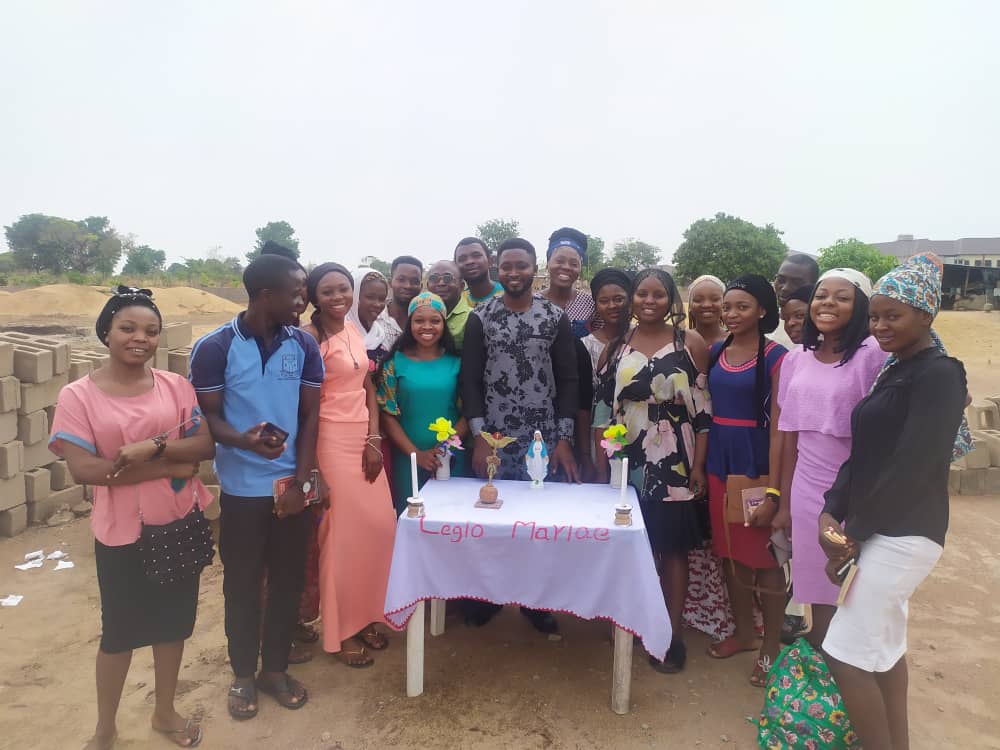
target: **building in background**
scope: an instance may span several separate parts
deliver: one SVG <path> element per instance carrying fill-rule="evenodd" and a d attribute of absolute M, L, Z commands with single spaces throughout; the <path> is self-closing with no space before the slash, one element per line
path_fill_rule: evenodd
<path fill-rule="evenodd" d="M 898 235 L 897 240 L 890 242 L 870 243 L 881 252 L 896 257 L 901 261 L 919 252 L 931 251 L 939 255 L 946 264 L 988 268 L 1000 268 L 1000 237 L 984 238 L 963 238 L 955 240 L 943 240 L 915 239 L 913 235 Z"/>

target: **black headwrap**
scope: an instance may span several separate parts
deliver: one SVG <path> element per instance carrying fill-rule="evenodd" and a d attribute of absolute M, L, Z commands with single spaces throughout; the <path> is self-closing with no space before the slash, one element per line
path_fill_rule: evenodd
<path fill-rule="evenodd" d="M 632 283 L 625 271 L 615 268 L 604 268 L 596 272 L 590 283 L 592 295 L 596 300 L 599 290 L 606 285 L 612 284 L 620 286 L 630 298 L 632 293 Z"/>
<path fill-rule="evenodd" d="M 317 295 L 317 288 L 323 277 L 332 272 L 339 272 L 347 278 L 352 290 L 354 289 L 354 281 L 352 273 L 342 265 L 334 262 L 327 262 L 316 267 L 308 274 L 306 283 L 308 299 L 314 309 L 310 319 L 320 334 L 321 338 L 326 337 L 319 323 L 319 307 Z"/>
<path fill-rule="evenodd" d="M 134 306 L 145 307 L 153 311 L 162 324 L 162 316 L 152 299 L 152 291 L 148 289 L 142 289 L 119 285 L 113 293 L 98 316 L 95 327 L 96 335 L 101 342 L 107 346 L 107 339 L 114 315 L 124 308 Z"/>
<path fill-rule="evenodd" d="M 586 262 L 586 256 L 588 239 L 587 235 L 576 229 L 568 227 L 563 227 L 555 231 L 550 235 L 546 258 L 550 259 L 553 253 L 560 247 L 569 247 L 575 250 L 581 256 L 581 262 Z"/>
<path fill-rule="evenodd" d="M 755 274 L 748 274 L 736 278 L 727 285 L 726 294 L 733 290 L 739 290 L 752 295 L 766 314 L 758 321 L 758 347 L 755 366 L 755 400 L 758 405 L 757 428 L 768 427 L 771 395 L 767 382 L 767 375 L 765 351 L 767 343 L 765 334 L 773 332 L 777 327 L 780 318 L 777 297 L 772 285 L 765 277 Z M 732 342 L 733 336 L 731 333 L 710 361 L 710 370 L 715 366 L 724 351 Z"/>
<path fill-rule="evenodd" d="M 789 295 L 786 301 L 797 300 L 809 304 L 815 289 L 815 285 L 806 285 L 799 288 Z"/>

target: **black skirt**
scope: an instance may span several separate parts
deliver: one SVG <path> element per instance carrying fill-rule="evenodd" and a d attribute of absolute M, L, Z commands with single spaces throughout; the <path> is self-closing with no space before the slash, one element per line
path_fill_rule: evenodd
<path fill-rule="evenodd" d="M 119 653 L 150 645 L 186 640 L 192 634 L 196 615 L 200 576 L 192 576 L 187 580 L 170 584 L 160 584 L 149 581 L 144 574 L 138 543 L 121 546 L 106 546 L 95 539 L 95 555 L 102 610 L 102 633 L 100 648 L 105 653 Z"/>
<path fill-rule="evenodd" d="M 697 501 L 652 501 L 640 500 L 640 507 L 653 552 L 659 555 L 681 554 L 703 546 L 705 541 L 696 505 Z"/>

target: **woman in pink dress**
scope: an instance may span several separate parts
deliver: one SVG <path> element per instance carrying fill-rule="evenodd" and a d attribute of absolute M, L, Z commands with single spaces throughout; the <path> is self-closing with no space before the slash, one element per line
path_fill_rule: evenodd
<path fill-rule="evenodd" d="M 816 531 L 825 496 L 849 454 L 851 441 L 850 416 L 855 405 L 868 394 L 887 356 L 868 331 L 868 302 L 872 287 L 866 276 L 852 269 L 833 269 L 822 275 L 810 302 L 809 317 L 803 326 L 803 346 L 788 353 L 783 361 L 778 385 L 779 431 L 785 433 L 781 462 L 780 507 L 772 526 L 791 530 L 793 596 L 796 602 L 812 604 L 813 625 L 807 639 L 819 648 L 835 610 L 838 591 L 824 573 L 827 559 L 819 544 Z"/>
<path fill-rule="evenodd" d="M 329 494 L 329 506 L 319 526 L 320 604 L 324 648 L 350 667 L 366 667 L 374 663 L 369 651 L 387 648 L 388 640 L 374 625 L 384 621 L 384 607 L 396 522 L 388 483 L 382 467 L 381 436 L 379 432 L 379 412 L 363 335 L 345 319 L 353 303 L 353 278 L 348 270 L 336 263 L 324 263 L 313 270 L 308 277 L 308 295 L 313 308 L 312 323 L 304 328 L 318 340 L 326 371 L 321 393 L 317 460 Z"/>
<path fill-rule="evenodd" d="M 65 458 L 74 480 L 94 487 L 94 507 L 91 517 L 101 608 L 101 634 L 96 670 L 98 720 L 95 732 L 84 750 L 105 750 L 115 744 L 117 710 L 134 649 L 151 645 L 156 679 L 152 728 L 180 747 L 196 747 L 203 737 L 200 723 L 181 716 L 173 706 L 185 642 L 193 630 L 198 600 L 200 565 L 176 581 L 160 583 L 145 576 L 139 539 L 143 524 L 160 526 L 196 513 L 212 498 L 197 477 L 198 462 L 214 458 L 214 442 L 201 415 L 193 387 L 185 377 L 146 366 L 156 351 L 162 323 L 149 291 L 120 287 L 97 319 L 96 336 L 109 348 L 109 362 L 90 375 L 65 386 L 60 393 L 49 444 L 52 452 Z"/>

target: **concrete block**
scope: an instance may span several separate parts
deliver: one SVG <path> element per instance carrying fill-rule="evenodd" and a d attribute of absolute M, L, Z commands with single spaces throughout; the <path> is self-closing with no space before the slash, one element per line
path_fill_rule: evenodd
<path fill-rule="evenodd" d="M 949 471 L 948 492 L 950 496 L 960 495 L 961 491 L 961 477 L 965 469 L 952 464 Z"/>
<path fill-rule="evenodd" d="M 74 352 L 74 357 L 81 359 L 87 359 L 94 363 L 94 369 L 104 365 L 109 359 L 109 355 L 106 350 L 78 350 Z"/>
<path fill-rule="evenodd" d="M 989 400 L 976 400 L 966 408 L 966 414 L 971 430 L 990 429 L 1000 429 L 1000 406 Z"/>
<path fill-rule="evenodd" d="M 985 494 L 986 480 L 987 469 L 983 468 L 973 469 L 969 468 L 962 471 L 961 478 L 961 495 L 981 495 Z"/>
<path fill-rule="evenodd" d="M 183 376 L 188 377 L 190 373 L 190 363 L 191 349 L 188 347 L 168 351 L 168 369 L 172 372 Z"/>
<path fill-rule="evenodd" d="M 48 464 L 48 469 L 50 473 L 50 485 L 52 490 L 62 490 L 68 487 L 74 486 L 76 483 L 69 471 L 68 466 L 64 460 L 58 460 Z"/>
<path fill-rule="evenodd" d="M 10 376 L 0 378 L 0 412 L 9 412 L 18 409 L 21 403 L 20 383 L 17 378 Z"/>
<path fill-rule="evenodd" d="M 21 383 L 20 387 L 21 393 L 21 402 L 18 413 L 25 414 L 39 410 L 57 403 L 59 392 L 68 382 L 68 372 L 53 376 L 50 380 L 43 383 Z"/>
<path fill-rule="evenodd" d="M 28 511 L 28 524 L 42 523 L 64 506 L 71 508 L 84 500 L 82 484 L 71 487 L 51 493 L 47 498 L 26 506 Z"/>
<path fill-rule="evenodd" d="M 23 444 L 19 441 L 12 441 L 0 446 L 0 478 L 10 478 L 18 474 L 22 471 L 23 461 Z"/>
<path fill-rule="evenodd" d="M 206 485 L 206 487 L 213 495 L 211 502 L 204 507 L 203 510 L 206 520 L 212 521 L 218 519 L 221 514 L 220 495 L 221 487 L 213 485 Z"/>
<path fill-rule="evenodd" d="M 25 479 L 25 475 L 19 473 L 13 477 L 5 479 L 0 479 L 0 511 L 9 509 L 25 503 L 26 499 Z"/>
<path fill-rule="evenodd" d="M 94 361 L 89 358 L 77 358 L 74 354 L 74 357 L 70 363 L 68 373 L 69 382 L 73 382 L 89 375 L 94 370 Z"/>
<path fill-rule="evenodd" d="M 23 470 L 28 471 L 51 464 L 58 457 L 49 450 L 47 438 L 32 445 L 24 445 L 22 465 Z"/>
<path fill-rule="evenodd" d="M 967 469 L 984 469 L 989 467 L 991 462 L 990 449 L 987 443 L 981 440 L 975 440 L 974 448 L 964 457 Z"/>
<path fill-rule="evenodd" d="M 152 361 L 152 365 L 155 369 L 164 370 L 169 369 L 169 351 L 166 349 L 158 348 L 155 353 L 154 357 Z"/>
<path fill-rule="evenodd" d="M 175 349 L 189 346 L 192 342 L 192 327 L 191 323 L 183 322 L 177 322 L 164 325 L 160 335 L 158 346 L 161 349 Z"/>
<path fill-rule="evenodd" d="M 64 340 L 12 331 L 10 332 L 0 333 L 0 341 L 5 341 L 15 344 L 23 344 L 50 351 L 53 359 L 53 374 L 61 374 L 67 372 L 69 365 L 71 350 L 69 342 Z"/>
<path fill-rule="evenodd" d="M 51 493 L 51 472 L 45 468 L 39 468 L 25 472 L 24 476 L 25 482 L 25 502 L 32 503 L 44 499 Z"/>
<path fill-rule="evenodd" d="M 978 443 L 985 444 L 989 451 L 991 465 L 995 467 L 1000 467 L 1000 430 L 991 430 L 980 430 L 973 433 L 974 440 Z"/>
<path fill-rule="evenodd" d="M 4 413 L 0 413 L 0 444 L 9 442 L 13 440 L 17 439 L 18 427 L 18 416 L 16 410 Z"/>
<path fill-rule="evenodd" d="M 0 512 L 0 535 L 7 537 L 12 537 L 17 535 L 24 531 L 27 527 L 27 505 L 22 505 Z"/>
<path fill-rule="evenodd" d="M 6 342 L 0 342 L 0 377 L 5 377 L 13 374 L 13 345 Z"/>
<path fill-rule="evenodd" d="M 47 414 L 43 409 L 18 416 L 18 430 L 17 439 L 26 445 L 31 445 L 48 438 L 49 426 Z"/>
<path fill-rule="evenodd" d="M 986 470 L 985 487 L 985 493 L 989 495 L 1000 495 L 1000 468 L 992 467 Z"/>
<path fill-rule="evenodd" d="M 14 343 L 14 375 L 23 383 L 44 383 L 54 376 L 54 357 L 51 351 L 26 344 Z"/>
<path fill-rule="evenodd" d="M 994 403 L 1000 410 L 1000 394 L 996 395 L 990 396 L 984 400 Z"/>

